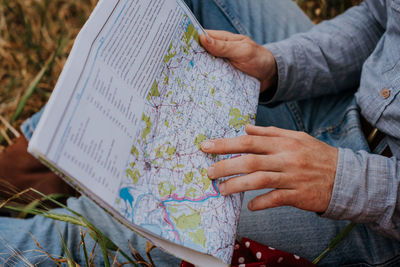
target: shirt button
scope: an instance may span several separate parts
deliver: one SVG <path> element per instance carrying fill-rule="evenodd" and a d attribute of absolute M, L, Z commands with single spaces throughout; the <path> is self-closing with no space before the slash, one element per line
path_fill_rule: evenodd
<path fill-rule="evenodd" d="M 381 90 L 381 94 L 382 98 L 386 99 L 390 97 L 390 90 L 387 88 L 385 88 Z"/>

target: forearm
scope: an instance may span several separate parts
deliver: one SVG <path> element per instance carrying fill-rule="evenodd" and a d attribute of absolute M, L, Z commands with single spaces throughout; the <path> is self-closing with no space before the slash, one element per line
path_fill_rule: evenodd
<path fill-rule="evenodd" d="M 367 224 L 368 226 L 381 233 L 396 239 L 400 241 L 400 233 L 398 229 L 400 226 L 400 162 L 395 158 L 389 158 L 378 155 L 368 153 L 364 151 L 355 152 L 348 149 L 339 149 L 338 165 L 331 200 L 327 210 L 322 216 L 342 220 L 350 220 L 355 222 Z"/>
<path fill-rule="evenodd" d="M 273 102 L 304 99 L 321 95 L 335 93 L 343 90 L 356 88 L 360 79 L 362 65 L 374 49 L 384 30 L 381 23 L 370 9 L 369 4 L 365 2 L 359 6 L 352 8 L 344 14 L 332 20 L 321 23 L 308 32 L 296 35 L 284 41 L 265 45 L 273 54 L 276 60 L 278 73 L 278 81 L 276 93 L 268 99 L 261 99 L 265 102 Z"/>

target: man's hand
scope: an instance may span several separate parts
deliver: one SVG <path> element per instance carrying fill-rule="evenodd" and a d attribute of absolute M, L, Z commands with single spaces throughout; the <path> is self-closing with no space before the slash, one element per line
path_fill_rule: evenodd
<path fill-rule="evenodd" d="M 276 62 L 274 57 L 270 51 L 256 43 L 247 36 L 235 34 L 229 32 L 223 31 L 207 30 L 208 35 L 200 35 L 200 41 L 206 50 L 215 56 L 220 57 L 227 58 L 235 67 L 253 77 L 257 78 L 261 83 L 260 91 L 262 92 L 276 84 L 277 80 L 277 75 Z"/>
<path fill-rule="evenodd" d="M 244 175 L 232 178 L 220 184 L 219 189 L 222 195 L 228 195 L 234 193 L 267 188 L 272 188 L 273 190 L 252 200 L 247 207 L 251 210 L 258 210 L 282 206 L 292 206 L 302 209 L 317 212 L 325 212 L 329 204 L 335 177 L 337 162 L 338 150 L 318 140 L 303 132 L 290 131 L 272 127 L 260 127 L 249 125 L 246 128 L 247 135 L 229 139 L 222 139 L 207 141 L 202 144 L 202 150 L 207 153 L 222 154 L 246 154 L 239 157 L 221 161 L 211 166 L 208 170 L 209 179 L 215 179 L 233 175 L 244 174 Z"/>

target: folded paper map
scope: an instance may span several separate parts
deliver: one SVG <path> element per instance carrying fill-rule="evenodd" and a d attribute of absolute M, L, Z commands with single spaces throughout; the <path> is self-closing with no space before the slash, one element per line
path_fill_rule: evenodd
<path fill-rule="evenodd" d="M 223 197 L 218 190 L 218 182 L 209 180 L 206 169 L 215 162 L 231 156 L 207 155 L 200 150 L 201 143 L 207 139 L 233 137 L 244 134 L 244 125 L 254 123 L 259 91 L 259 82 L 237 70 L 224 59 L 216 58 L 206 52 L 199 42 L 199 34 L 205 33 L 182 0 L 106 0 L 99 3 L 77 38 L 74 46 L 29 147 L 29 151 L 54 169 L 80 191 L 90 197 L 120 221 L 165 250 L 196 265 L 204 266 L 212 264 L 224 266 L 229 265 L 233 251 L 242 198 L 240 194 Z"/>

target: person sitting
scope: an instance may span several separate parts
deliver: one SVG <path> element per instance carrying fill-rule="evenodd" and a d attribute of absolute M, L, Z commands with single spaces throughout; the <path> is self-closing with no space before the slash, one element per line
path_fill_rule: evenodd
<path fill-rule="evenodd" d="M 222 183 L 218 188 L 223 195 L 246 192 L 239 225 L 239 234 L 269 246 L 291 252 L 311 260 L 321 253 L 349 221 L 359 223 L 339 247 L 332 251 L 319 263 L 324 266 L 361 265 L 395 266 L 400 263 L 400 129 L 400 0 L 367 0 L 332 20 L 314 25 L 291 0 L 185 0 L 204 28 L 213 29 L 201 37 L 202 44 L 213 55 L 226 58 L 237 68 L 260 80 L 260 104 L 258 108 L 256 126 L 246 126 L 247 135 L 232 139 L 210 140 L 202 144 L 203 152 L 220 154 L 245 153 L 242 157 L 216 163 L 208 169 L 209 178 L 216 179 L 235 174 L 245 174 Z M 36 217 L 28 220 L 0 218 L 0 236 L 12 246 L 22 250 L 32 249 L 35 245 L 26 231 L 30 231 L 51 254 L 59 255 L 63 254 L 57 231 L 65 235 L 67 244 L 75 257 L 83 263 L 83 256 L 79 252 L 79 228 L 59 222 L 57 229 L 50 220 Z M 68 200 L 69 207 L 83 214 L 116 243 L 129 252 L 128 239 L 139 252 L 144 252 L 145 245 L 143 240 L 116 222 L 102 210 L 86 198 Z M 157 250 L 153 255 L 155 263 L 161 266 L 179 264 L 180 260 Z M 368 146 L 369 128 L 376 128 L 370 137 L 378 144 Z"/>

